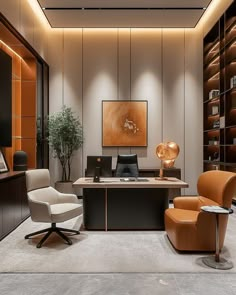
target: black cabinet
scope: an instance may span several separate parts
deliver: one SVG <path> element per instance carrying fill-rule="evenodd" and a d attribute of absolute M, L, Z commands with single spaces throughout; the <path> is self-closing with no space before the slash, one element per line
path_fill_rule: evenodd
<path fill-rule="evenodd" d="M 0 175 L 0 221 L 1 219 L 0 228 L 0 240 L 4 237 L 14 229 L 24 220 L 29 216 L 29 211 L 27 197 L 25 177 L 25 172 L 11 172 L 5 173 Z"/>
<path fill-rule="evenodd" d="M 164 168 L 163 171 L 163 176 L 166 177 L 174 177 L 180 179 L 181 179 L 181 169 L 177 168 Z M 139 173 L 140 177 L 159 177 L 160 171 L 160 169 L 139 169 Z M 177 196 L 181 196 L 181 189 L 177 188 L 171 188 L 173 189 L 169 189 L 169 194 L 168 192 L 169 200 L 173 200 L 173 198 Z"/>

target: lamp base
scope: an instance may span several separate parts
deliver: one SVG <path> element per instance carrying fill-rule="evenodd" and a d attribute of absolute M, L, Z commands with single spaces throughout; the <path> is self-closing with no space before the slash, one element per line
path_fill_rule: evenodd
<path fill-rule="evenodd" d="M 155 180 L 168 180 L 168 178 L 166 177 L 155 177 Z"/>
<path fill-rule="evenodd" d="M 220 257 L 219 262 L 215 261 L 215 256 L 210 256 L 206 257 L 203 257 L 202 260 L 204 264 L 212 268 L 225 270 L 233 268 L 233 263 L 230 261 L 225 260 L 227 259 L 221 258 Z"/>

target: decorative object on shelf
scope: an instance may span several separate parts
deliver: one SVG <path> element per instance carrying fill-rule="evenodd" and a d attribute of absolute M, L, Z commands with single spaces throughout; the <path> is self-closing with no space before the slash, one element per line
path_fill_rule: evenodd
<path fill-rule="evenodd" d="M 9 170 L 7 163 L 4 156 L 3 152 L 0 150 L 0 173 L 8 172 Z"/>
<path fill-rule="evenodd" d="M 230 78 L 230 88 L 232 88 L 236 87 L 236 75 L 234 75 L 234 76 Z"/>
<path fill-rule="evenodd" d="M 49 134 L 48 139 L 49 145 L 55 158 L 58 158 L 62 168 L 61 182 L 70 182 L 72 187 L 71 174 L 71 167 L 72 157 L 75 151 L 81 147 L 83 143 L 83 129 L 79 119 L 79 117 L 75 117 L 70 107 L 63 106 L 60 112 L 49 115 L 48 120 L 48 130 Z"/>
<path fill-rule="evenodd" d="M 174 162 L 177 157 L 179 153 L 179 146 L 175 142 L 169 141 L 168 142 L 164 142 L 157 145 L 156 149 L 156 153 L 157 157 L 161 160 L 161 165 L 159 178 L 161 179 L 165 179 L 163 175 L 163 167 L 165 167 L 164 164 L 166 165 L 171 163 L 171 166 L 169 167 L 173 167 L 174 166 Z"/>
<path fill-rule="evenodd" d="M 123 146 L 128 146 L 147 147 L 147 101 L 140 100 L 132 101 L 123 100 L 111 101 L 107 100 L 102 102 L 102 147 Z"/>
<path fill-rule="evenodd" d="M 213 128 L 219 128 L 220 126 L 220 120 L 218 119 L 214 121 L 213 122 Z"/>
<path fill-rule="evenodd" d="M 26 171 L 28 167 L 27 168 L 27 163 L 28 159 L 27 154 L 25 151 L 21 150 L 17 151 L 16 151 L 13 156 L 13 170 L 16 171 Z"/>
<path fill-rule="evenodd" d="M 236 138 L 233 138 L 233 144 L 236 144 Z"/>
<path fill-rule="evenodd" d="M 219 112 L 219 106 L 218 105 L 214 105 L 213 107 L 212 105 L 212 115 L 217 115 Z"/>
<path fill-rule="evenodd" d="M 225 116 L 221 116 L 223 117 L 220 117 L 220 128 L 225 128 Z"/>
<path fill-rule="evenodd" d="M 214 152 L 213 157 L 213 159 L 211 160 L 215 161 L 219 161 L 220 160 L 219 155 L 219 153 L 218 152 Z"/>
<path fill-rule="evenodd" d="M 209 93 L 209 99 L 212 99 L 218 96 L 219 96 L 220 92 L 218 89 L 212 89 Z"/>
<path fill-rule="evenodd" d="M 216 138 L 218 137 L 211 137 L 213 138 L 209 139 L 209 145 L 218 145 L 219 143 L 218 139 Z"/>

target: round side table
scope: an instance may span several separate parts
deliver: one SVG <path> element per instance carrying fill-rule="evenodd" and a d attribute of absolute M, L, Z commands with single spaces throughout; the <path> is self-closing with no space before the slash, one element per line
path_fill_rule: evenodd
<path fill-rule="evenodd" d="M 220 256 L 219 241 L 219 215 L 222 214 L 230 214 L 234 211 L 230 208 L 225 208 L 218 206 L 204 206 L 200 208 L 202 209 L 201 210 L 208 213 L 215 214 L 216 220 L 216 227 L 215 232 L 216 230 L 215 243 L 215 248 L 216 248 L 214 256 L 210 256 L 204 257 L 202 259 L 203 263 L 208 266 L 216 269 L 220 269 L 225 270 L 233 268 L 233 263 L 230 261 L 228 261 Z"/>

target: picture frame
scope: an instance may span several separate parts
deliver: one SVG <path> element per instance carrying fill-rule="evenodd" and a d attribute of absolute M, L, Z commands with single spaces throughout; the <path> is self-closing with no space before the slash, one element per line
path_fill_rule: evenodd
<path fill-rule="evenodd" d="M 8 172 L 9 170 L 6 160 L 4 156 L 4 155 L 0 149 L 0 173 Z"/>
<path fill-rule="evenodd" d="M 148 113 L 148 104 L 147 100 L 102 100 L 102 147 L 147 147 L 147 142 L 148 138 L 147 135 Z"/>

